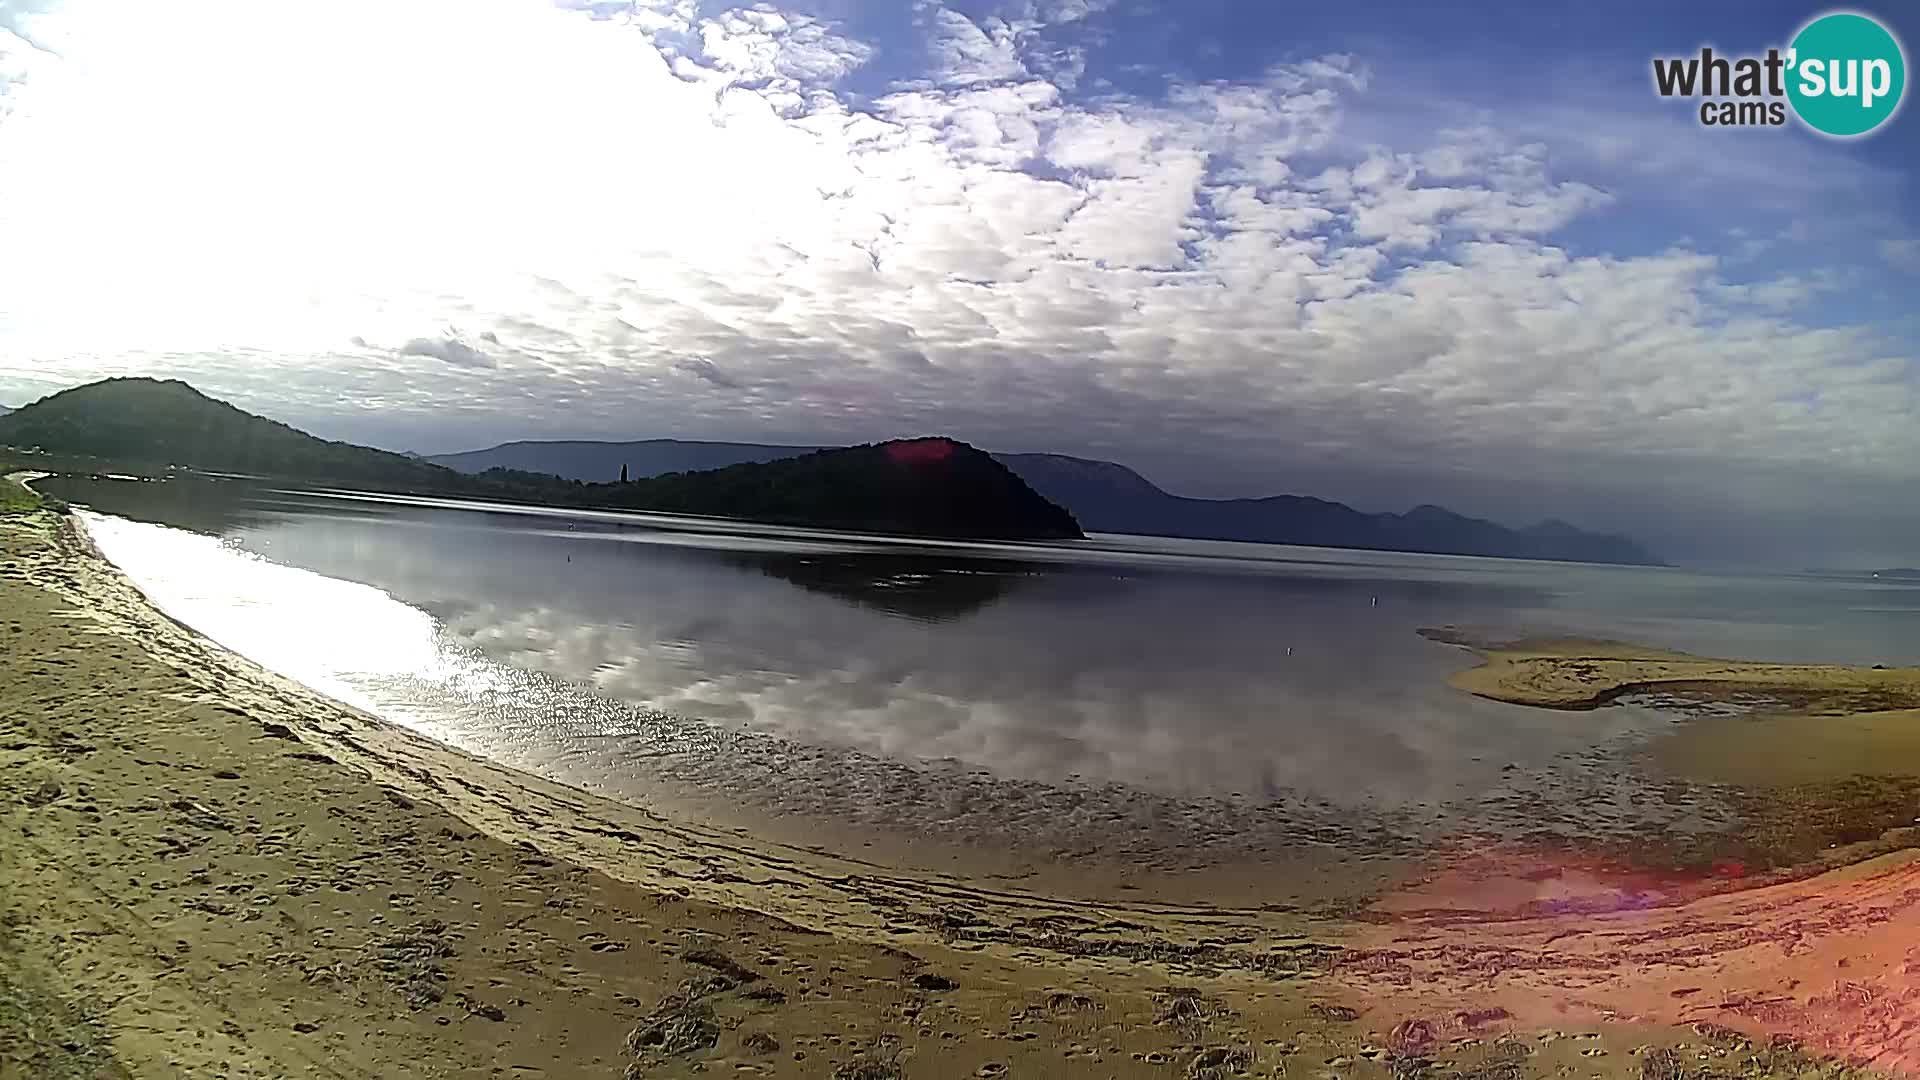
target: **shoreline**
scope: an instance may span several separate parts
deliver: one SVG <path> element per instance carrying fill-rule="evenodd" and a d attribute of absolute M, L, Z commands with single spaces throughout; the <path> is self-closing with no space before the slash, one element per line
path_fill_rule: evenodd
<path fill-rule="evenodd" d="M 925 894 L 920 904 L 933 905 L 950 896 L 992 912 L 1031 918 L 1086 909 L 1165 936 L 1176 948 L 1214 937 L 1225 918 L 1257 920 L 1264 933 L 1293 938 L 1304 924 L 1298 916 L 1274 921 L 1275 906 L 1073 897 L 1013 887 L 983 887 L 974 877 L 896 867 L 882 860 L 752 836 L 747 825 L 707 826 L 670 810 L 658 812 L 596 794 L 461 750 L 338 701 L 223 647 L 157 607 L 93 546 L 79 520 L 65 521 L 88 571 L 73 598 L 109 612 L 125 630 L 164 651 L 189 659 L 239 697 L 251 683 L 268 690 L 265 701 L 322 717 L 295 732 L 341 763 L 361 769 L 383 784 L 442 804 L 507 840 L 555 845 L 562 857 L 632 883 L 690 889 L 706 901 L 730 903 L 741 900 L 740 890 L 720 888 L 739 875 L 802 872 L 810 881 L 826 883 L 826 892 L 796 893 L 790 881 L 784 896 L 798 901 L 767 900 L 764 910 L 779 917 L 804 919 L 822 914 L 813 905 L 834 897 L 830 911 L 835 927 L 870 932 L 878 940 L 898 941 L 904 933 L 899 914 L 924 926 L 945 926 L 941 913 L 891 898 Z M 647 865 L 624 846 L 644 843 L 650 859 L 664 855 L 703 867 L 726 866 L 682 882 L 673 870 Z M 892 912 L 887 920 L 852 918 L 866 896 L 844 894 L 851 880 L 885 891 L 889 898 L 872 906 Z M 558 826 L 543 827 L 533 819 L 543 814 L 563 819 Z"/>
<path fill-rule="evenodd" d="M 1613 641 L 1568 638 L 1528 639 L 1507 643 L 1487 642 L 1450 626 L 1418 631 L 1427 639 L 1467 650 L 1481 661 L 1452 675 L 1448 684 L 1467 693 L 1505 703 L 1569 711 L 1590 711 L 1632 694 L 1654 691 L 1698 694 L 1707 699 L 1743 692 L 1771 698 L 1777 710 L 1835 715 L 1920 709 L 1920 668 L 1724 660 Z"/>
<path fill-rule="evenodd" d="M 8 986 L 38 984 L 92 1029 L 122 1075 L 393 1075 L 381 1062 L 440 1061 L 417 1075 L 482 1075 L 481 1061 L 518 1038 L 553 1060 L 514 1075 L 670 1075 L 695 1060 L 776 1075 L 815 1076 L 863 1062 L 918 1060 L 912 1074 L 965 1076 L 996 1065 L 1042 1075 L 1113 1076 L 1252 1042 L 1225 1014 L 1197 1026 L 1157 1021 L 1169 983 L 1270 988 L 1310 974 L 1320 947 L 1278 915 L 1188 905 L 1092 906 L 950 880 L 890 877 L 856 861 L 801 854 L 624 807 L 468 756 L 329 701 L 206 642 L 153 608 L 64 521 L 47 512 L 0 517 L 0 627 L 8 636 L 0 683 L 27 699 L 0 731 L 0 768 L 23 792 L 0 815 L 0 896 L 14 940 Z M 1319 1030 L 1332 1046 L 1348 1037 L 1309 1015 L 1306 993 L 1280 1003 L 1276 1029 Z M 702 1045 L 662 1049 L 646 1031 L 664 1008 Z M 379 930 L 399 924 L 440 928 L 395 941 Z M 1014 1037 L 1027 1028 L 1052 1031 L 1043 1041 Z M 666 934 L 708 944 L 675 949 Z M 347 987 L 338 1002 L 314 985 Z"/>
<path fill-rule="evenodd" d="M 1633 988 L 1642 973 L 1615 971 L 1637 1011 L 1577 1007 L 1521 977 L 1493 987 L 1465 950 L 1497 938 L 1533 952 L 1514 972 L 1580 965 L 1581 947 L 1554 935 L 1643 920 L 1687 932 L 1716 904 L 1798 912 L 1861 881 L 1920 912 L 1920 895 L 1885 891 L 1911 874 L 1901 858 L 1651 912 L 1621 908 L 1545 918 L 1473 914 L 1445 872 L 1351 923 L 1303 919 L 1298 913 L 1189 903 L 1085 903 L 943 875 L 900 875 L 856 859 L 806 852 L 620 805 L 461 753 L 333 702 L 209 643 L 156 610 L 55 514 L 0 516 L 1 684 L 26 702 L 0 725 L 0 768 L 22 795 L 0 806 L 0 905 L 13 946 L 0 969 L 0 1012 L 23 1000 L 66 1022 L 76 1076 L 483 1075 L 507 1063 L 515 1076 L 681 1075 L 693 1064 L 791 1076 L 1074 1076 L 1387 1075 L 1399 1060 L 1540 1076 L 1568 1067 L 1639 1076 L 1638 1047 L 1684 1043 L 1735 1067 L 1743 1050 Z M 1534 1030 L 1559 1023 L 1591 1024 L 1593 1039 L 1535 1040 Z M 1864 1061 L 1887 1056 L 1817 1038 L 1814 1046 Z M 1457 879 L 1485 873 L 1465 857 L 1448 868 Z M 1772 943 L 1715 945 L 1736 959 Z M 1896 1045 L 1893 1066 L 1920 1064 Z M 12 1049 L 0 1033 L 0 1076 Z"/>

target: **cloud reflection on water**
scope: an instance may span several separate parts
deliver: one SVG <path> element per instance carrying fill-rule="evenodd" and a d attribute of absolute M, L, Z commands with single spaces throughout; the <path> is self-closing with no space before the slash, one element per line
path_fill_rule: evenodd
<path fill-rule="evenodd" d="M 1069 565 L 853 548 L 827 540 L 673 536 L 657 530 L 422 507 L 396 507 L 245 493 L 238 506 L 213 511 L 201 496 L 190 522 L 217 524 L 233 543 L 279 561 L 375 586 L 435 618 L 445 641 L 505 665 L 583 686 L 617 701 L 783 739 L 904 761 L 951 760 L 1023 780 L 1126 784 L 1175 795 L 1305 796 L 1357 807 L 1397 807 L 1474 798 L 1519 772 L 1548 770 L 1557 759 L 1663 723 L 1649 713 L 1616 709 L 1570 726 L 1561 718 L 1456 695 L 1441 680 L 1461 655 L 1413 636 L 1413 627 L 1472 613 L 1540 605 L 1539 589 L 1483 577 L 1449 580 L 1367 572 L 1168 573 L 1121 562 Z M 156 485 L 115 485 L 114 495 L 145 500 L 127 510 L 164 518 L 174 512 Z M 291 604 L 312 611 L 315 599 L 293 592 Z M 543 737 L 573 738 L 560 724 Z"/>

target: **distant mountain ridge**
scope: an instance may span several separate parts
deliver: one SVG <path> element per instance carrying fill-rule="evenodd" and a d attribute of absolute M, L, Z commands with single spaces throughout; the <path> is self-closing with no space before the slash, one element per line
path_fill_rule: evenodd
<path fill-rule="evenodd" d="M 589 483 L 617 481 L 623 466 L 630 468 L 630 476 L 635 479 L 669 473 L 716 469 L 738 464 L 761 463 L 799 456 L 831 447 L 748 444 L 663 439 L 628 442 L 562 441 L 519 441 L 470 452 L 425 456 L 425 460 L 464 472 L 482 472 L 493 467 L 552 474 Z"/>
<path fill-rule="evenodd" d="M 1170 494 L 1128 467 L 1114 462 L 1055 454 L 1033 453 L 993 455 L 1036 491 L 1069 511 L 1083 527 L 1092 531 L 1300 545 L 1640 565 L 1663 565 L 1660 560 L 1627 536 L 1589 532 L 1555 519 L 1517 530 L 1427 504 L 1401 514 L 1368 514 L 1334 501 L 1292 495 L 1226 500 L 1198 499 Z M 524 441 L 463 453 L 431 456 L 427 460 L 467 472 L 499 467 L 550 473 L 586 481 L 613 480 L 624 466 L 634 478 L 693 468 L 777 460 L 818 449 L 783 445 L 653 439 L 630 442 Z"/>
<path fill-rule="evenodd" d="M 1518 530 L 1432 505 L 1421 505 L 1405 513 L 1368 514 L 1335 501 L 1293 495 L 1217 500 L 1173 496 L 1130 469 L 1112 462 L 1049 454 L 1001 454 L 1003 461 L 1042 494 L 1067 507 L 1089 530 L 1298 545 L 1641 565 L 1663 565 L 1658 559 L 1627 536 L 1586 532 L 1560 520 L 1549 520 Z"/>
<path fill-rule="evenodd" d="M 182 382 L 137 378 L 105 380 L 52 395 L 0 418 L 0 445 L 80 456 L 144 470 L 172 466 L 382 491 L 487 498 L 566 506 L 652 510 L 824 528 L 961 538 L 1022 539 L 1080 538 L 1083 534 L 1071 514 L 1038 494 L 1002 464 L 978 449 L 942 436 L 836 449 L 707 471 L 671 473 L 630 483 L 586 483 L 549 474 L 492 468 L 472 475 L 402 454 L 325 440 L 208 397 Z"/>

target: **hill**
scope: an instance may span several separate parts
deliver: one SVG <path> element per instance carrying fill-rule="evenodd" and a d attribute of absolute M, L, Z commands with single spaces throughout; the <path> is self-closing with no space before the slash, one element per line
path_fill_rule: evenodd
<path fill-rule="evenodd" d="M 449 469 L 383 451 L 318 438 L 205 396 L 184 382 L 122 377 L 62 391 L 0 417 L 0 444 L 155 466 L 174 464 L 203 470 L 289 478 L 308 482 L 375 487 L 385 490 L 455 491 L 472 489 L 472 481 Z"/>
<path fill-rule="evenodd" d="M 673 473 L 627 483 L 586 485 L 587 498 L 597 505 L 701 515 L 746 516 L 755 520 L 863 531 L 1007 539 L 1065 539 L 1083 535 L 1072 515 L 1041 496 L 989 454 L 952 439 L 934 437 L 819 451 L 776 461 L 738 464 L 711 471 Z"/>
<path fill-rule="evenodd" d="M 1195 499 L 1170 494 L 1128 467 L 1113 462 L 1051 454 L 999 454 L 995 457 L 1038 492 L 1071 513 L 1086 530 L 1190 538 L 1658 566 L 1659 560 L 1628 537 L 1586 532 L 1564 522 L 1549 521 L 1518 530 L 1430 505 L 1401 514 L 1367 514 L 1337 502 L 1300 496 L 1223 500 Z M 596 482 L 615 479 L 624 465 L 634 479 L 692 467 L 785 459 L 818 449 L 768 444 L 703 442 L 658 439 L 632 442 L 520 442 L 428 460 L 473 473 L 498 465 Z"/>
<path fill-rule="evenodd" d="M 1338 502 L 1293 495 L 1208 501 L 1169 494 L 1129 468 L 1110 462 L 1047 454 L 1002 455 L 1002 460 L 1040 493 L 1069 508 L 1086 529 L 1184 537 L 1381 550 L 1661 566 L 1660 561 L 1629 538 L 1613 534 L 1590 533 L 1558 520 L 1517 530 L 1427 504 L 1402 514 L 1367 514 Z"/>
<path fill-rule="evenodd" d="M 134 378 L 106 380 L 53 395 L 0 418 L 0 445 L 91 457 L 147 469 L 171 466 L 390 492 L 457 495 L 570 506 L 656 510 L 815 527 L 966 538 L 1027 539 L 1080 537 L 1080 531 L 1070 515 L 1040 496 L 990 456 L 962 443 L 936 438 L 821 451 L 773 463 L 737 465 L 714 471 L 673 473 L 636 483 L 587 484 L 550 475 L 494 468 L 473 476 L 406 455 L 321 439 L 208 397 L 182 382 Z"/>

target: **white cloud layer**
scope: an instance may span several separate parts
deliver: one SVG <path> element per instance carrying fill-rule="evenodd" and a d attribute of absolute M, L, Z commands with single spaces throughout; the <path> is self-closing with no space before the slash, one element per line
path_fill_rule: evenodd
<path fill-rule="evenodd" d="M 987 20 L 923 4 L 915 43 L 859 41 L 841 25 L 766 5 L 715 12 L 686 0 L 552 6 L 517 0 L 347 0 L 320 9 L 224 0 L 71 0 L 51 10 L 0 17 L 0 385 L 13 399 L 113 372 L 176 374 L 263 411 L 301 419 L 377 407 L 389 442 L 415 444 L 403 431 L 523 434 L 871 436 L 939 429 L 1012 448 L 1092 449 L 1150 459 L 1210 446 L 1261 491 L 1311 465 L 1430 468 L 1500 459 L 1622 474 L 1662 460 L 1711 477 L 1712 467 L 1827 470 L 1870 479 L 1911 478 L 1920 450 L 1914 331 L 1821 309 L 1850 286 L 1838 271 L 1753 272 L 1769 241 L 1746 237 L 1747 260 L 1679 239 L 1616 253 L 1561 237 L 1635 209 L 1634 151 L 1607 141 L 1607 120 L 1557 129 L 1538 108 L 1508 124 L 1461 109 L 1446 126 L 1386 122 L 1395 71 L 1362 56 L 1302 57 L 1245 80 L 1177 83 L 1155 98 L 1079 94 L 1085 51 L 1049 34 L 1098 21 L 1110 5 L 1084 0 L 1029 0 Z M 1817 177 L 1762 179 L 1767 197 L 1795 205 L 1817 198 Z M 875 94 L 848 86 L 880 61 L 920 68 Z M 1890 227 L 1871 258 L 1913 264 L 1913 233 Z M 1698 152 L 1663 138 L 1647 154 Z"/>

